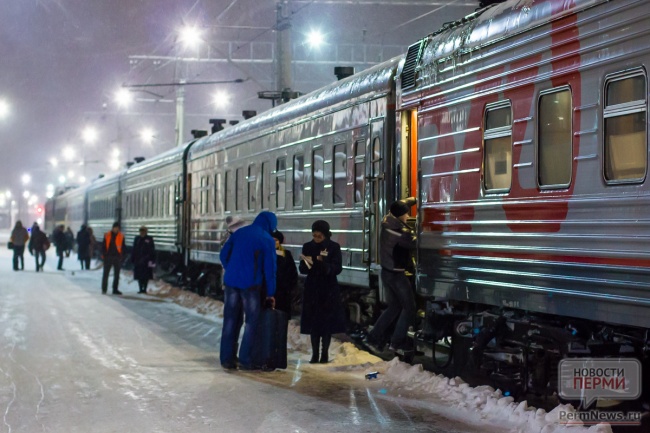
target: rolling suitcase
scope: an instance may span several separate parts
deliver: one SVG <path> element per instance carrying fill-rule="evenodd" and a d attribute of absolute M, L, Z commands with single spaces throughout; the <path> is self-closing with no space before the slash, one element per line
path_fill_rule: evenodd
<path fill-rule="evenodd" d="M 258 333 L 260 345 L 259 350 L 259 362 L 263 369 L 267 369 L 271 370 L 276 368 L 285 369 L 287 366 L 287 333 L 288 317 L 286 313 L 282 311 L 274 309 L 267 308 L 262 310 L 259 322 Z"/>

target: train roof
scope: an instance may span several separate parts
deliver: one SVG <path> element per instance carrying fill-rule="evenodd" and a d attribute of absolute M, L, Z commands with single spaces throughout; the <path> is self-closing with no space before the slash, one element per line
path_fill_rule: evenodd
<path fill-rule="evenodd" d="M 438 61 L 474 52 L 488 45 L 513 36 L 563 17 L 608 1 L 610 0 L 583 0 L 538 2 L 533 0 L 507 0 L 507 1 L 484 8 L 458 21 L 450 23 L 410 47 L 405 62 L 404 70 L 400 72 L 403 89 L 410 86 L 416 87 L 432 84 L 436 77 L 435 67 Z"/>
<path fill-rule="evenodd" d="M 154 156 L 139 163 L 136 163 L 125 171 L 126 175 L 130 175 L 159 167 L 159 166 L 182 161 L 184 153 L 192 144 L 194 140 L 186 143 L 181 146 L 172 148 L 160 154 Z"/>
<path fill-rule="evenodd" d="M 247 134 L 251 132 L 276 127 L 290 120 L 319 112 L 330 111 L 333 107 L 366 95 L 390 91 L 393 85 L 396 69 L 403 56 L 399 56 L 374 66 L 342 80 L 333 83 L 287 103 L 269 110 L 259 115 L 197 141 L 190 149 L 189 158 L 234 137 Z"/>
<path fill-rule="evenodd" d="M 124 169 L 120 171 L 103 177 L 93 179 L 89 185 L 84 188 L 88 191 L 95 190 L 100 188 L 106 185 L 113 183 L 117 184 L 124 173 Z"/>

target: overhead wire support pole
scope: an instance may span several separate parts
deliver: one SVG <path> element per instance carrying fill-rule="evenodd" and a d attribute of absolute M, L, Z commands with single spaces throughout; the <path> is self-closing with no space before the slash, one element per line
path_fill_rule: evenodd
<path fill-rule="evenodd" d="M 291 91 L 292 85 L 292 55 L 291 32 L 291 18 L 289 10 L 289 4 L 288 0 L 279 0 L 276 6 L 276 46 L 277 50 L 276 57 L 277 61 L 276 65 L 277 87 L 277 92 Z"/>

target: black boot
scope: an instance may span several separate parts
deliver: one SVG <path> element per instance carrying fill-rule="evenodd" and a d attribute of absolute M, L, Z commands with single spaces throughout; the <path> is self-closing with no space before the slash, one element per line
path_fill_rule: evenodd
<path fill-rule="evenodd" d="M 328 363 L 329 361 L 328 352 L 331 341 L 331 334 L 327 334 L 322 337 L 322 350 L 320 359 L 320 363 Z"/>
<path fill-rule="evenodd" d="M 312 353 L 312 357 L 310 361 L 311 365 L 319 362 L 319 352 L 320 340 L 320 336 L 318 335 L 311 334 Z"/>

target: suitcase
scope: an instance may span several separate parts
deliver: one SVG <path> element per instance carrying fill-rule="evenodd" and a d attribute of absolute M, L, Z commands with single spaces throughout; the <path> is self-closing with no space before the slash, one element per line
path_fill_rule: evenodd
<path fill-rule="evenodd" d="M 258 333 L 259 350 L 257 351 L 259 355 L 258 363 L 262 368 L 271 370 L 277 368 L 286 369 L 287 365 L 287 335 L 288 317 L 286 313 L 282 311 L 274 309 L 263 309 L 260 315 L 258 327 Z"/>

